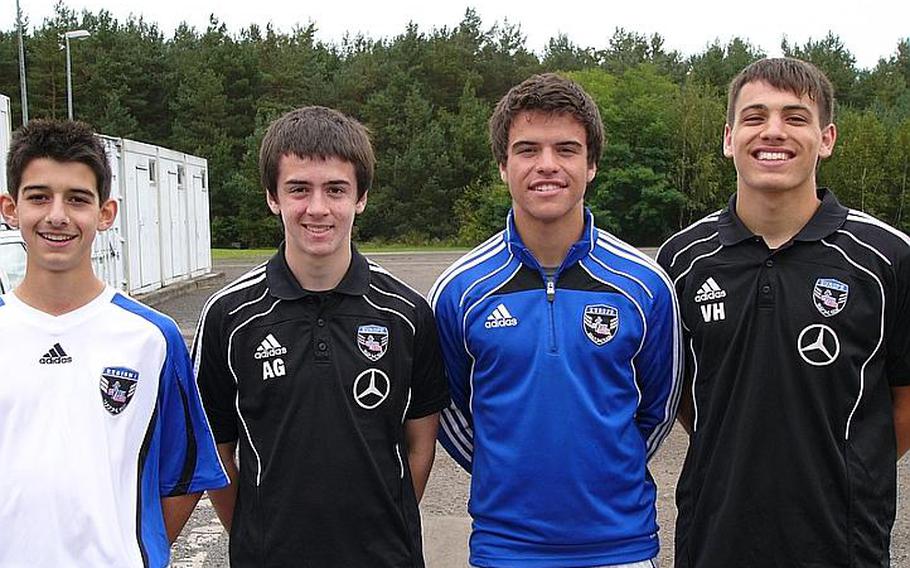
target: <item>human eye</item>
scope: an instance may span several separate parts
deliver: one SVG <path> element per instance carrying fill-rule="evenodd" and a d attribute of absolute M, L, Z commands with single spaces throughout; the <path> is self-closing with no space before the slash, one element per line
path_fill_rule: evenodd
<path fill-rule="evenodd" d="M 801 125 L 808 124 L 810 121 L 808 117 L 800 114 L 794 114 L 787 117 L 787 121 L 792 124 Z"/>
<path fill-rule="evenodd" d="M 86 205 L 91 204 L 93 200 L 89 197 L 85 195 L 79 194 L 76 194 L 68 196 L 68 202 L 74 205 Z"/>
<path fill-rule="evenodd" d="M 25 196 L 26 200 L 31 203 L 41 203 L 47 201 L 48 197 L 42 193 L 32 192 Z"/>

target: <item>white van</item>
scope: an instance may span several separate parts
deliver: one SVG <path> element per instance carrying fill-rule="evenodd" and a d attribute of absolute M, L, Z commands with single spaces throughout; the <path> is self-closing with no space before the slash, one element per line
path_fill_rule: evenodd
<path fill-rule="evenodd" d="M 0 294 L 8 292 L 22 281 L 25 274 L 26 266 L 26 252 L 25 243 L 19 231 L 11 229 L 0 221 Z"/>

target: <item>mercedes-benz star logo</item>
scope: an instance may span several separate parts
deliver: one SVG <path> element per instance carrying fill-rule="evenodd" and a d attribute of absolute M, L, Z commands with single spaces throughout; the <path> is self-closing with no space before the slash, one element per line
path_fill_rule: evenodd
<path fill-rule="evenodd" d="M 387 398 L 390 391 L 390 382 L 388 377 L 382 370 L 371 368 L 363 372 L 356 378 L 353 388 L 353 396 L 358 405 L 365 409 L 370 410 L 375 409 Z"/>
<path fill-rule="evenodd" d="M 824 366 L 829 365 L 837 359 L 840 351 L 840 344 L 837 335 L 829 326 L 822 324 L 813 324 L 804 328 L 798 338 L 798 350 L 801 357 L 806 363 L 815 366 Z"/>

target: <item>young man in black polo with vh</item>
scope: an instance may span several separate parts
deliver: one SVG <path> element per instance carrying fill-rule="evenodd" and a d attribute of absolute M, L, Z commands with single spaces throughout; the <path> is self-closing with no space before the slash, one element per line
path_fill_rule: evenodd
<path fill-rule="evenodd" d="M 868 214 L 842 206 L 830 190 L 816 187 L 816 163 L 832 155 L 837 133 L 833 121 L 833 92 L 829 80 L 811 64 L 793 59 L 764 59 L 745 68 L 731 83 L 722 148 L 737 170 L 737 190 L 727 206 L 668 239 L 657 256 L 674 281 L 680 299 L 687 353 L 687 391 L 678 416 L 690 433 L 690 445 L 677 490 L 676 566 L 683 567 L 888 567 L 890 532 L 895 518 L 896 463 L 910 442 L 910 238 Z"/>
<path fill-rule="evenodd" d="M 372 567 L 420 567 L 424 566 L 418 505 L 433 462 L 439 410 L 447 406 L 448 396 L 432 312 L 421 295 L 357 252 L 350 242 L 354 217 L 364 210 L 373 175 L 374 157 L 366 129 L 353 118 L 323 107 L 306 107 L 288 113 L 272 123 L 262 142 L 259 168 L 269 209 L 282 219 L 285 240 L 273 257 L 212 296 L 203 309 L 193 348 L 200 390 L 231 484 L 227 489 L 210 493 L 213 505 L 230 534 L 231 566 Z"/>

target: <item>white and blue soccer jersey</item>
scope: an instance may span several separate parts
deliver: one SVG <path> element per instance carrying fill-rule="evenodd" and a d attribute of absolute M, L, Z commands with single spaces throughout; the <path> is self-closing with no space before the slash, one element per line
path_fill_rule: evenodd
<path fill-rule="evenodd" d="M 200 402 L 186 347 L 173 320 L 107 287 L 100 296 L 77 310 L 55 317 L 28 306 L 11 293 L 0 297 L 0 548 L 0 567 L 163 567 L 168 564 L 169 546 L 162 515 L 161 498 L 223 487 L 227 482 Z"/>
<path fill-rule="evenodd" d="M 548 274 L 523 245 L 510 214 L 505 229 L 457 261 L 439 277 L 430 295 L 437 319 L 453 405 L 442 413 L 440 439 L 444 447 L 472 476 L 469 510 L 473 518 L 470 562 L 477 566 L 566 567 L 612 565 L 652 559 L 659 551 L 655 485 L 646 465 L 672 427 L 678 402 L 681 359 L 678 310 L 673 289 L 662 270 L 637 250 L 594 226 L 592 214 L 585 212 L 585 230 L 554 274 Z"/>

